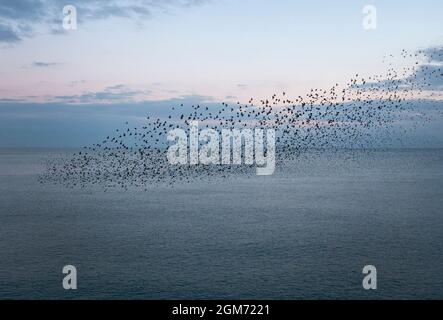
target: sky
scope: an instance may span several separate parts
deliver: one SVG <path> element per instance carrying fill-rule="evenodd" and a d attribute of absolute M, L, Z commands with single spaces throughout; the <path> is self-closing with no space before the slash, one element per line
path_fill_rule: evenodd
<path fill-rule="evenodd" d="M 48 136 L 63 133 L 70 115 L 79 104 L 94 106 L 102 104 L 100 120 L 118 117 L 111 105 L 131 107 L 143 105 L 148 111 L 155 101 L 161 105 L 176 101 L 246 101 L 251 97 L 264 98 L 283 90 L 292 96 L 301 95 L 313 87 L 326 88 L 336 83 L 344 83 L 357 72 L 363 76 L 384 72 L 387 66 L 382 63 L 384 55 L 398 55 L 402 49 L 413 51 L 443 45 L 443 2 L 439 0 L 409 1 L 374 1 L 210 0 L 0 0 L 0 116 L 5 126 L 0 130 L 0 146 L 38 146 L 47 144 Z M 66 4 L 77 7 L 77 30 L 63 30 L 63 8 Z M 368 31 L 362 26 L 365 5 L 373 5 L 377 11 L 377 27 Z M 94 137 L 94 133 L 77 132 L 75 122 L 65 145 L 75 145 L 89 141 L 85 136 Z M 55 110 L 48 113 L 40 110 Z"/>

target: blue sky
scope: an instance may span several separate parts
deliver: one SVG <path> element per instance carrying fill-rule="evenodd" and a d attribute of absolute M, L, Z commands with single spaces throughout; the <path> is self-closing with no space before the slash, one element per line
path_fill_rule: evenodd
<path fill-rule="evenodd" d="M 0 117 L 11 117 L 10 126 L 26 140 L 27 134 L 20 122 L 22 102 L 33 103 L 37 117 L 40 107 L 54 104 L 74 107 L 79 102 L 90 104 L 136 104 L 142 102 L 169 101 L 174 99 L 218 101 L 227 100 L 243 101 L 251 97 L 264 98 L 282 90 L 293 96 L 301 95 L 312 87 L 326 88 L 335 83 L 344 83 L 356 73 L 367 75 L 385 72 L 386 66 L 381 62 L 386 54 L 398 54 L 403 49 L 414 51 L 443 44 L 443 2 L 435 0 L 415 1 L 372 1 L 212 0 L 130 0 L 126 1 L 80 0 L 0 0 Z M 62 30 L 63 6 L 68 4 L 76 6 L 79 23 L 77 30 Z M 362 27 L 363 7 L 369 4 L 377 8 L 377 30 L 366 30 Z M 11 139 L 3 129 L 0 145 L 11 145 Z M 52 115 L 45 113 L 45 128 L 51 127 Z M 62 108 L 69 119 L 70 108 Z M 60 131 L 59 125 L 54 123 L 55 133 Z M 43 138 L 31 145 L 45 143 Z M 30 118 L 29 110 L 21 116 Z"/>

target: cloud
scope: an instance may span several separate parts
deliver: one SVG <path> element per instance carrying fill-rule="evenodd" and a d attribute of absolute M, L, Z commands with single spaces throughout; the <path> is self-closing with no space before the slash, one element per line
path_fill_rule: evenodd
<path fill-rule="evenodd" d="M 402 89 L 416 89 L 434 91 L 438 91 L 443 90 L 443 47 L 432 47 L 422 50 L 417 51 L 416 53 L 427 60 L 422 64 L 418 64 L 414 69 L 411 75 L 402 78 L 382 80 L 375 82 L 367 82 L 363 84 L 352 85 L 351 88 L 360 89 L 387 89 L 391 90 Z"/>
<path fill-rule="evenodd" d="M 212 0 L 73 0 L 68 2 L 65 0 L 15 0 L 13 1 L 4 1 L 0 2 L 0 43 L 12 43 L 17 42 L 27 37 L 31 37 L 37 25 L 45 25 L 53 34 L 64 33 L 62 26 L 63 15 L 62 12 L 64 6 L 68 4 L 73 5 L 77 8 L 77 17 L 79 23 L 84 23 L 96 20 L 114 18 L 125 18 L 135 20 L 145 19 L 150 17 L 157 13 L 168 12 L 182 8 L 187 8 L 203 4 Z"/>
<path fill-rule="evenodd" d="M 60 63 L 52 62 L 46 62 L 34 61 L 32 64 L 32 66 L 36 67 L 45 68 L 54 66 L 59 64 Z"/>
<path fill-rule="evenodd" d="M 104 103 L 116 103 L 133 102 L 139 100 L 144 100 L 150 95 L 151 91 L 149 90 L 135 90 L 121 84 L 113 86 L 110 86 L 101 91 L 95 91 L 97 92 L 90 91 L 77 95 L 71 95 L 57 96 L 53 97 L 53 100 L 70 104 L 81 104 Z"/>
<path fill-rule="evenodd" d="M 21 41 L 25 37 L 27 37 L 31 35 L 33 25 L 42 21 L 48 16 L 45 13 L 45 2 L 41 0 L 15 0 L 13 1 L 4 1 L 0 2 L 0 43 L 12 43 Z"/>
<path fill-rule="evenodd" d="M 85 84 L 86 82 L 86 80 L 74 80 L 72 81 L 71 81 L 67 84 L 71 87 L 75 87 L 79 85 Z"/>
<path fill-rule="evenodd" d="M 416 83 L 420 85 L 425 89 L 432 90 L 443 90 L 443 65 L 425 64 L 427 65 L 420 65 L 414 72 L 411 76 L 404 80 L 405 83 Z"/>
<path fill-rule="evenodd" d="M 127 120 L 131 126 L 140 126 L 146 124 L 146 116 L 167 120 L 170 114 L 176 119 L 182 114 L 194 111 L 191 106 L 197 104 L 206 106 L 210 108 L 220 108 L 220 103 L 210 101 L 210 97 L 191 95 L 178 98 L 155 101 L 147 101 L 134 103 L 89 104 L 73 105 L 62 102 L 44 103 L 34 103 L 15 101 L 0 101 L 0 147 L 79 147 L 96 143 L 113 132 L 115 129 L 124 127 Z M 437 147 L 443 146 L 443 128 L 441 114 L 441 102 L 433 101 L 412 101 L 403 102 L 412 103 L 413 107 L 410 111 L 422 114 L 436 114 L 434 122 L 427 123 L 423 127 L 429 134 L 422 142 L 431 143 Z M 173 106 L 177 107 L 174 111 L 170 110 Z M 441 117 L 436 117 L 438 111 Z M 421 148 L 426 144 L 420 144 Z"/>
<path fill-rule="evenodd" d="M 0 103 L 6 103 L 6 102 L 10 103 L 15 102 L 13 103 L 18 102 L 24 102 L 25 104 L 26 100 L 25 99 L 17 98 L 0 98 Z"/>
<path fill-rule="evenodd" d="M 416 89 L 434 91 L 438 91 L 443 90 L 443 65 L 425 64 L 423 65 L 419 65 L 410 76 L 402 79 L 386 80 L 380 81 L 376 83 L 367 83 L 366 85 L 362 85 L 354 86 L 354 88 L 366 88 L 373 89 L 377 88 L 382 89 L 391 89 L 389 90 L 398 89 L 409 89 L 411 90 Z"/>
<path fill-rule="evenodd" d="M 8 43 L 14 43 L 20 41 L 20 39 L 18 35 L 16 34 L 12 28 L 6 25 L 0 24 L 0 44 L 1 42 Z"/>
<path fill-rule="evenodd" d="M 428 58 L 430 63 L 436 63 L 443 62 L 443 46 L 436 46 L 438 47 L 433 47 L 426 49 L 423 51 L 424 55 Z"/>

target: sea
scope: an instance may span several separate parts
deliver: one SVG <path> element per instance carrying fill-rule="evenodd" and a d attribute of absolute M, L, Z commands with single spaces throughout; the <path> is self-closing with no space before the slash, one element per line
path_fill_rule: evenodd
<path fill-rule="evenodd" d="M 49 149 L 0 149 L 0 299 L 296 299 L 443 299 L 443 149 L 334 150 L 305 152 L 277 169 L 273 176 L 241 176 L 169 185 L 150 185 L 145 188 L 117 188 L 105 189 L 98 186 L 71 188 L 58 184 L 38 182 L 48 160 L 71 154 L 73 150 Z M 367 291 L 363 286 L 363 268 L 368 265 L 376 267 L 377 289 Z M 65 265 L 75 266 L 77 273 L 77 290 L 65 290 L 63 284 Z"/>

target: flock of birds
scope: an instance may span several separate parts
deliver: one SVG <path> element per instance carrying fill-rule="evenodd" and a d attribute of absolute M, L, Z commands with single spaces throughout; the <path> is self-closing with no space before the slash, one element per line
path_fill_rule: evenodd
<path fill-rule="evenodd" d="M 162 183 L 173 185 L 180 182 L 190 182 L 199 179 L 215 179 L 233 176 L 255 174 L 255 165 L 169 165 L 166 155 L 168 143 L 166 138 L 169 131 L 178 128 L 187 130 L 190 121 L 198 121 L 200 129 L 211 128 L 219 132 L 223 129 L 262 128 L 273 128 L 276 133 L 276 165 L 287 162 L 310 150 L 372 148 L 382 145 L 388 139 L 392 139 L 394 131 L 410 130 L 410 126 L 403 128 L 398 125 L 405 119 L 418 125 L 432 120 L 423 113 L 417 114 L 413 109 L 422 102 L 442 92 L 430 90 L 432 84 L 443 78 L 443 67 L 435 67 L 432 61 L 443 61 L 443 50 L 433 52 L 421 51 L 412 53 L 402 50 L 401 58 L 414 61 L 398 71 L 389 63 L 386 73 L 365 78 L 357 74 L 344 86 L 340 87 L 338 83 L 327 89 L 312 89 L 303 96 L 292 98 L 285 92 L 273 95 L 267 99 L 256 100 L 252 98 L 246 103 L 224 103 L 208 106 L 194 105 L 189 108 L 182 104 L 171 108 L 168 116 L 153 118 L 149 115 L 142 127 L 126 125 L 123 129 L 118 129 L 99 143 L 87 147 L 73 155 L 48 162 L 46 171 L 41 177 L 41 182 L 59 183 L 69 187 L 99 185 L 108 188 L 120 187 L 126 189 L 132 186 L 146 188 L 150 185 Z"/>

